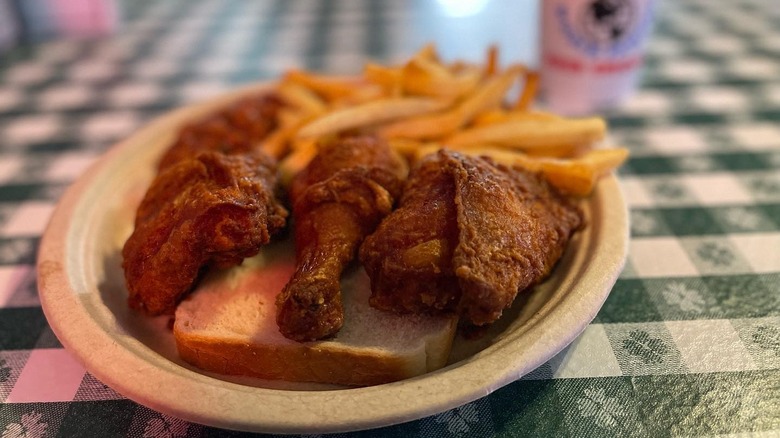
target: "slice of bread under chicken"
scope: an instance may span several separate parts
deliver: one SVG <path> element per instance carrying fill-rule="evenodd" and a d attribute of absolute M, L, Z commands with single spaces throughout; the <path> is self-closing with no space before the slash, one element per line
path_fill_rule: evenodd
<path fill-rule="evenodd" d="M 241 266 L 208 275 L 196 290 L 177 307 L 173 331 L 179 355 L 185 361 L 199 368 L 213 373 L 301 382 L 313 382 L 357 386 L 381 384 L 421 375 L 446 365 L 457 325 L 456 316 L 399 315 L 369 307 L 370 282 L 362 268 L 351 269 L 341 278 L 345 316 L 344 325 L 335 337 L 327 340 L 301 343 L 285 338 L 279 331 L 276 321 L 275 299 L 295 270 L 293 246 L 290 242 L 281 242 L 265 247 L 258 256 L 245 260 Z"/>

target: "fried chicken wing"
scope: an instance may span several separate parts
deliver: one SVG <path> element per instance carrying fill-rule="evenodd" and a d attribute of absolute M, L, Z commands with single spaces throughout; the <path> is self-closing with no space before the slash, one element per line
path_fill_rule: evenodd
<path fill-rule="evenodd" d="M 320 339 L 333 335 L 341 328 L 343 321 L 340 284 L 341 273 L 354 257 L 361 242 L 391 210 L 395 200 L 400 193 L 403 179 L 407 171 L 405 163 L 389 147 L 385 142 L 373 137 L 351 137 L 322 145 L 317 156 L 292 182 L 290 193 L 295 221 L 296 272 L 277 298 L 277 320 L 281 333 L 294 340 L 303 341 Z"/>
<path fill-rule="evenodd" d="M 177 303 L 193 286 L 203 269 L 208 266 L 226 267 L 238 264 L 245 258 L 256 254 L 262 245 L 268 242 L 273 234 L 284 227 L 288 212 L 275 198 L 276 173 L 275 160 L 260 152 L 228 155 L 218 152 L 204 152 L 193 158 L 183 159 L 163 169 L 152 183 L 138 209 L 134 231 L 123 247 L 123 267 L 129 292 L 129 306 L 153 315 L 173 312 Z"/>
<path fill-rule="evenodd" d="M 272 94 L 264 94 L 244 98 L 224 109 L 202 120 L 185 125 L 180 131 L 175 143 L 166 151 L 157 166 L 161 170 L 183 159 L 189 159 L 204 151 L 217 151 L 229 154 L 242 153 L 255 149 L 258 145 L 277 125 L 277 114 L 282 105 L 282 101 Z"/>
<path fill-rule="evenodd" d="M 397 210 L 385 218 L 374 233 L 366 238 L 360 250 L 360 258 L 371 280 L 372 290 L 371 304 L 378 308 L 400 312 L 458 312 L 466 323 L 481 326 L 495 321 L 512 302 L 517 294 L 543 280 L 563 253 L 571 235 L 582 225 L 582 215 L 579 209 L 548 186 L 540 176 L 521 169 L 511 169 L 484 158 L 471 157 L 447 151 L 427 156 L 411 174 Z"/>

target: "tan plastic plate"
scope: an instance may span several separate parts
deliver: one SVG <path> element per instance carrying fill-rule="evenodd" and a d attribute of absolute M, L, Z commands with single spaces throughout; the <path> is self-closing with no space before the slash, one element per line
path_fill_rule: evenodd
<path fill-rule="evenodd" d="M 628 214 L 617 180 L 612 175 L 599 183 L 596 193 L 582 205 L 589 225 L 578 233 L 551 277 L 532 292 L 522 296 L 486 336 L 475 342 L 457 339 L 448 367 L 416 378 L 373 387 L 351 388 L 254 380 L 241 380 L 202 373 L 178 359 L 167 318 L 147 318 L 127 309 L 120 251 L 125 239 L 130 235 L 135 208 L 152 178 L 156 160 L 174 138 L 181 123 L 197 119 L 243 95 L 268 89 L 263 83 L 165 114 L 110 150 L 67 190 L 57 207 L 41 242 L 38 264 L 40 297 L 47 319 L 61 342 L 93 375 L 128 398 L 156 410 L 194 422 L 237 430 L 277 433 L 320 433 L 358 430 L 400 423 L 439 413 L 484 396 L 532 371 L 570 344 L 594 318 L 614 284 L 626 258 L 628 235 Z"/>

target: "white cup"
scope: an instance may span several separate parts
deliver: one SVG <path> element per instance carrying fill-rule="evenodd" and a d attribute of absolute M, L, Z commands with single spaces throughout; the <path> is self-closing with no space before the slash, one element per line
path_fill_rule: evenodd
<path fill-rule="evenodd" d="M 566 115 L 584 115 L 615 106 L 630 97 L 637 88 L 645 50 L 652 28 L 655 0 L 542 0 L 541 15 L 540 93 L 542 100 L 549 109 Z"/>

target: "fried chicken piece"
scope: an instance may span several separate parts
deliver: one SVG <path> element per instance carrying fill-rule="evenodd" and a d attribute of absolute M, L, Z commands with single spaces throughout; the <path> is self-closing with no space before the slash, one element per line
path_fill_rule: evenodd
<path fill-rule="evenodd" d="M 545 278 L 562 255 L 571 235 L 582 225 L 582 212 L 551 188 L 540 176 L 518 168 L 507 168 L 487 158 L 471 157 L 448 151 L 442 151 L 427 157 L 410 175 L 398 208 L 381 223 L 374 234 L 366 238 L 360 250 L 360 258 L 371 280 L 372 290 L 371 304 L 378 308 L 399 312 L 457 312 L 466 323 L 480 326 L 494 322 L 513 301 L 517 293 L 533 286 Z"/>
<path fill-rule="evenodd" d="M 204 152 L 193 158 L 180 160 L 161 171 L 151 185 L 138 209 L 134 231 L 123 247 L 123 267 L 129 292 L 129 306 L 152 315 L 172 313 L 180 299 L 191 290 L 202 271 L 206 266 L 227 267 L 240 264 L 243 259 L 257 254 L 261 246 L 269 241 L 272 235 L 284 227 L 288 213 L 275 197 L 276 173 L 275 161 L 259 151 L 229 156 L 219 152 Z"/>
<path fill-rule="evenodd" d="M 354 258 L 361 242 L 391 210 L 395 200 L 400 193 L 407 170 L 405 162 L 393 152 L 385 142 L 373 137 L 352 137 L 321 145 L 318 155 L 293 181 L 290 192 L 295 220 L 296 271 L 277 299 L 277 323 L 283 336 L 299 341 L 318 340 L 334 335 L 343 325 L 343 310 L 341 300 L 340 278 L 344 269 Z"/>
<path fill-rule="evenodd" d="M 424 313 L 430 310 L 454 312 L 460 300 L 460 290 L 451 265 L 452 256 L 458 241 L 457 209 L 454 200 L 456 187 L 453 179 L 436 155 L 429 155 L 415 168 L 407 181 L 397 209 L 382 221 L 374 233 L 366 238 L 360 249 L 360 259 L 371 278 L 372 288 L 372 305 L 377 308 L 402 312 Z"/>
<path fill-rule="evenodd" d="M 282 101 L 272 94 L 262 94 L 241 99 L 228 107 L 202 120 L 185 125 L 180 131 L 175 143 L 168 149 L 159 162 L 158 168 L 161 170 L 182 160 L 192 158 L 200 152 L 209 151 L 218 151 L 228 154 L 243 153 L 254 149 L 272 131 L 277 127 L 277 114 L 282 105 Z"/>
<path fill-rule="evenodd" d="M 457 188 L 455 202 L 458 207 L 459 242 L 453 257 L 453 267 L 463 294 L 461 303 L 462 313 L 474 325 L 483 325 L 499 319 L 503 309 L 511 305 L 517 293 L 537 284 L 548 276 L 563 253 L 572 234 L 583 225 L 582 211 L 556 192 L 541 176 L 519 168 L 511 169 L 484 159 L 477 158 L 453 161 L 451 165 Z"/>

